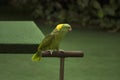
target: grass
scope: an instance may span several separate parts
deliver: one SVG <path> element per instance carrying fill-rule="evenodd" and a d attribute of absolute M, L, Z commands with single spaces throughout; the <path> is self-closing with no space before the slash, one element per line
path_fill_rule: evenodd
<path fill-rule="evenodd" d="M 61 44 L 61 48 L 65 50 L 69 50 L 73 51 L 74 50 L 82 50 L 85 54 L 86 55 L 82 58 L 66 58 L 65 65 L 65 80 L 119 80 L 120 78 L 120 54 L 120 34 L 118 33 L 111 33 L 96 31 L 87 31 L 83 30 L 81 31 L 77 29 L 73 29 L 73 31 L 68 34 L 62 42 Z M 59 80 L 59 59 L 57 58 L 43 58 L 40 63 L 35 63 L 30 60 L 32 55 L 30 54 L 4 54 L 0 54 L 0 79 L 3 80 L 49 80 Z M 41 30 L 45 33 L 49 33 L 52 29 L 49 27 L 41 27 Z"/>

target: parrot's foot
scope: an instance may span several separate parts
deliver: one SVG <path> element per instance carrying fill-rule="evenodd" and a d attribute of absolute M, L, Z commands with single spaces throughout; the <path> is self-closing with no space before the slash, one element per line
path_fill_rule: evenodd
<path fill-rule="evenodd" d="M 59 51 L 65 51 L 63 49 L 59 49 Z"/>
<path fill-rule="evenodd" d="M 62 49 L 60 49 L 58 50 L 63 52 L 65 50 Z"/>
<path fill-rule="evenodd" d="M 48 50 L 48 52 L 50 52 L 51 56 L 53 52 L 56 51 L 62 51 L 63 52 L 65 50 L 61 49 L 59 50 Z"/>
<path fill-rule="evenodd" d="M 52 56 L 53 51 L 54 50 L 48 50 L 48 53 L 49 51 Z"/>

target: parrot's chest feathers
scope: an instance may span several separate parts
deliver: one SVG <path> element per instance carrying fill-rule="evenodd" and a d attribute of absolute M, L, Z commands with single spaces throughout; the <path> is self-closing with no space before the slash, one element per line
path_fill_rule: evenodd
<path fill-rule="evenodd" d="M 62 34 L 58 33 L 60 34 L 55 35 L 55 42 L 60 43 L 63 38 L 64 38 L 65 34 L 60 33 Z"/>
<path fill-rule="evenodd" d="M 55 50 L 53 49 L 58 50 L 59 46 L 60 43 L 63 37 L 64 36 L 60 34 L 56 34 L 53 40 L 50 45 L 50 49 L 51 49 Z"/>
<path fill-rule="evenodd" d="M 38 49 L 39 50 L 44 50 L 42 51 L 47 50 L 59 50 L 59 45 L 62 39 L 65 35 L 67 33 L 61 32 L 52 32 L 50 35 L 45 37 L 45 40 L 44 38 L 41 44 Z"/>

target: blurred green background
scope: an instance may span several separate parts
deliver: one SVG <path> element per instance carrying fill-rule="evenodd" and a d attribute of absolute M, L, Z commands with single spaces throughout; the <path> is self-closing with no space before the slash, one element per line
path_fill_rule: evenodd
<path fill-rule="evenodd" d="M 76 26 L 77 27 L 81 28 L 94 29 L 99 29 L 108 31 L 112 32 L 116 32 L 120 31 L 120 0 L 1 0 L 0 3 L 0 20 L 33 20 L 39 23 L 44 24 L 51 25 L 55 25 L 59 23 L 64 23 L 66 22 Z M 10 15 L 12 16 L 9 16 Z"/>
<path fill-rule="evenodd" d="M 68 34 L 62 42 L 60 47 L 65 50 L 82 50 L 85 54 L 86 55 L 82 58 L 66 58 L 65 63 L 65 80 L 115 80 L 119 80 L 120 78 L 120 41 L 120 32 L 119 34 L 120 28 L 120 0 L 1 0 L 0 3 L 0 20 L 3 21 L 14 21 L 18 20 L 17 21 L 21 20 L 22 21 L 31 20 L 35 22 L 40 29 L 45 35 L 51 32 L 52 29 L 54 29 L 55 25 L 59 23 L 65 22 L 71 24 L 73 28 L 73 31 Z M 31 58 L 32 54 L 6 54 L 2 53 L 4 54 L 0 54 L 0 79 L 3 80 L 55 80 L 59 80 L 59 58 L 43 58 L 41 62 L 39 63 L 35 63 L 31 61 Z"/>

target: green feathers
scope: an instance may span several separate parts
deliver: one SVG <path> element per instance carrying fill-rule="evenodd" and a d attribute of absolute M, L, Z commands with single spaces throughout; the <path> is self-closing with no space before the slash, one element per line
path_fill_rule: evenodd
<path fill-rule="evenodd" d="M 36 62 L 40 61 L 42 56 L 38 54 L 40 53 L 39 52 L 35 52 L 37 53 L 33 54 L 32 59 L 32 61 L 36 61 Z"/>
<path fill-rule="evenodd" d="M 36 62 L 41 60 L 42 54 L 41 52 L 43 51 L 50 50 L 54 50 L 52 51 L 57 50 L 59 50 L 59 46 L 62 39 L 66 34 L 67 33 L 72 30 L 71 26 L 68 24 L 58 24 L 54 30 L 43 39 L 39 46 L 37 51 L 32 57 L 32 61 L 36 61 Z"/>

